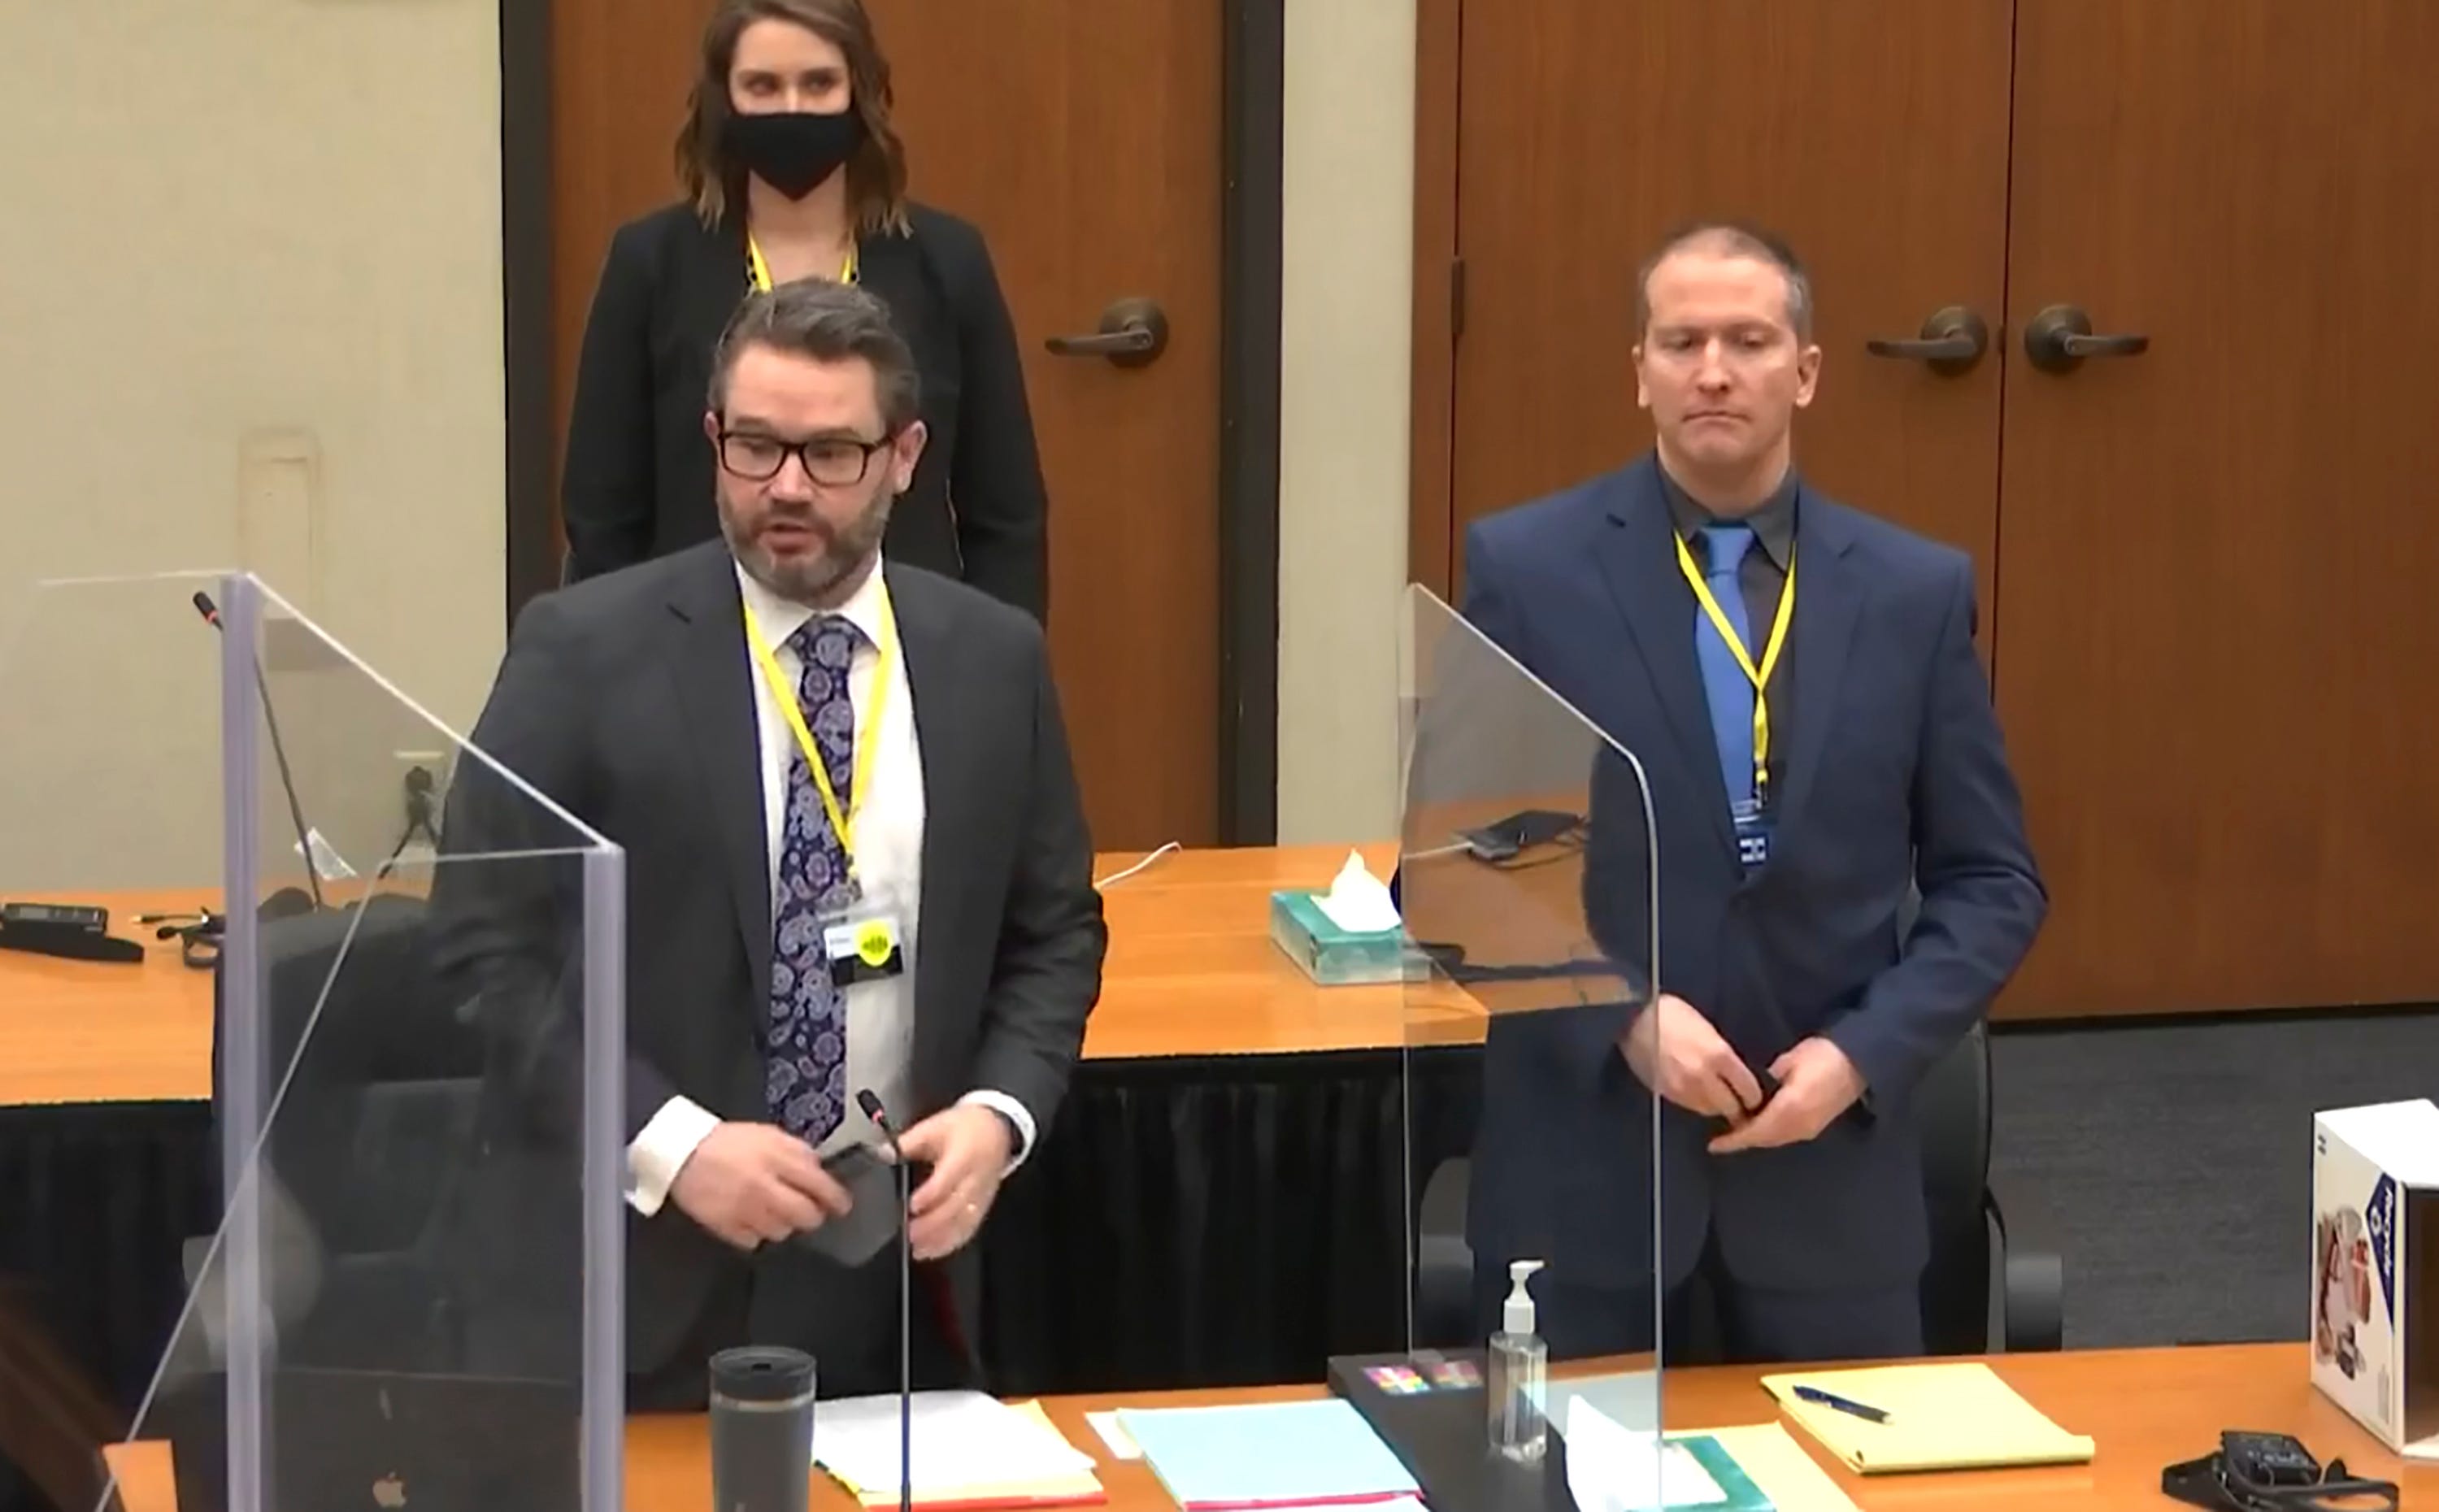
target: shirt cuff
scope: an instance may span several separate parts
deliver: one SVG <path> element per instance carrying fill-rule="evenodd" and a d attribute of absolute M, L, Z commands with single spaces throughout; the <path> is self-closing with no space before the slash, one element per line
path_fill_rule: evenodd
<path fill-rule="evenodd" d="M 648 1218 L 659 1213 L 680 1171 L 698 1147 L 722 1121 L 715 1114 L 681 1095 L 668 1100 L 652 1116 L 628 1147 L 626 1200 L 636 1212 Z"/>
<path fill-rule="evenodd" d="M 1006 1169 L 1010 1173 L 1024 1163 L 1036 1140 L 1037 1130 L 1032 1115 L 1017 1099 L 1004 1093 L 991 1090 L 976 1090 L 960 1098 L 958 1106 L 977 1106 L 989 1109 L 1005 1117 L 1015 1130 L 1015 1146 Z"/>

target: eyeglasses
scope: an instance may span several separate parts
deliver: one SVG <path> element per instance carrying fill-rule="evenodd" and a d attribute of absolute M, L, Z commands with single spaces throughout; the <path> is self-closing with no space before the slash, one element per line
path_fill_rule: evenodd
<path fill-rule="evenodd" d="M 806 475 L 818 486 L 844 487 L 858 484 L 865 478 L 874 455 L 893 446 L 895 434 L 868 442 L 852 437 L 823 437 L 792 443 L 761 434 L 722 431 L 718 437 L 721 465 L 729 472 L 750 482 L 766 482 L 779 475 L 791 454 L 796 457 Z"/>

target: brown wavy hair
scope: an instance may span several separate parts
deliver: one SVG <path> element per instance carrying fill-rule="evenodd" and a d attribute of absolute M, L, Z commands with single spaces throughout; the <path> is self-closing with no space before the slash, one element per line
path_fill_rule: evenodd
<path fill-rule="evenodd" d="M 863 119 L 863 140 L 846 166 L 850 211 L 861 232 L 905 231 L 907 170 L 903 144 L 891 123 L 892 75 L 862 0 L 720 0 L 703 33 L 700 69 L 690 92 L 686 117 L 675 144 L 676 168 L 685 193 L 706 226 L 717 225 L 734 205 L 741 211 L 745 195 L 745 170 L 725 158 L 721 145 L 725 124 L 733 114 L 729 79 L 739 36 L 753 23 L 768 19 L 796 24 L 839 47 L 846 62 L 852 107 Z"/>

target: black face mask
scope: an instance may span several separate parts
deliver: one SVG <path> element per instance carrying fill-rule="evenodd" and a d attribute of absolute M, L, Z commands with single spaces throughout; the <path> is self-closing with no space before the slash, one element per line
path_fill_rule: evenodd
<path fill-rule="evenodd" d="M 724 127 L 724 145 L 731 159 L 792 201 L 803 199 L 835 173 L 863 142 L 863 118 L 852 107 L 837 113 L 732 114 Z"/>

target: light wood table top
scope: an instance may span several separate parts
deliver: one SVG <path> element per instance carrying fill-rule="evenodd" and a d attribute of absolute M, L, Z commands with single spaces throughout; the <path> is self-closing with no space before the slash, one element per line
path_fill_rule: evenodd
<path fill-rule="evenodd" d="M 1326 886 L 1344 860 L 1347 846 L 1317 845 L 1179 851 L 1165 855 L 1104 892 L 1112 940 L 1102 997 L 1092 1017 L 1083 1053 L 1087 1059 L 1295 1054 L 1395 1047 L 1407 1042 L 1468 1042 L 1481 1039 L 1483 1011 L 1456 992 L 1433 1001 L 1394 987 L 1317 987 L 1269 942 L 1268 897 L 1274 888 Z M 0 951 L 0 1106 L 208 1099 L 212 974 L 182 966 L 175 942 L 154 942 L 132 922 L 137 914 L 193 910 L 213 899 L 195 894 L 126 893 L 66 901 L 100 901 L 112 910 L 114 933 L 145 939 L 149 959 L 140 967 L 82 963 Z M 1095 876 L 1107 880 L 1142 857 L 1126 853 L 1099 858 Z M 1396 846 L 1362 846 L 1377 873 L 1386 876 Z"/>
<path fill-rule="evenodd" d="M 158 913 L 192 915 L 207 904 L 218 907 L 217 893 L 129 892 L 100 896 L 8 898 L 11 901 L 98 902 L 110 910 L 112 934 L 143 942 L 147 958 L 141 966 L 82 962 L 0 950 L 0 1107 L 51 1104 L 209 1100 L 213 973 L 183 965 L 178 940 L 156 941 L 151 927 L 134 924 L 136 916 Z"/>
<path fill-rule="evenodd" d="M 1163 856 L 1138 874 L 1106 887 L 1103 903 L 1112 937 L 1101 999 L 1090 1021 L 1083 1054 L 1086 1059 L 1292 1054 L 1393 1048 L 1407 1044 L 1479 1042 L 1486 1021 L 1483 1009 L 1452 989 L 1423 992 L 1395 986 L 1317 986 L 1269 939 L 1269 898 L 1275 889 L 1326 887 L 1344 864 L 1349 846 L 1327 845 L 1181 851 Z M 1397 845 L 1359 846 L 1374 875 L 1387 878 L 1397 863 Z M 1095 875 L 1107 878 L 1140 857 L 1104 857 Z"/>
<path fill-rule="evenodd" d="M 2307 1354 L 2301 1343 L 1990 1357 L 1991 1365 L 2030 1402 L 2063 1427 L 2096 1438 L 2097 1453 L 2089 1466 L 1860 1478 L 1846 1471 L 1790 1422 L 1789 1431 L 1866 1512 L 1988 1512 L 1995 1508 L 2152 1509 L 2172 1504 L 2158 1490 L 2163 1467 L 2212 1451 L 2225 1427 L 2292 1432 L 2324 1461 L 2341 1456 L 2356 1473 L 2401 1480 L 2407 1504 L 2439 1494 L 2439 1464 L 2405 1468 L 2307 1384 Z M 636 1512 L 709 1512 L 708 1436 L 705 1418 L 659 1416 L 630 1421 L 626 1465 L 627 1504 Z M 1165 1406 L 1307 1397 L 1319 1394 L 1310 1387 L 1050 1399 L 1043 1405 L 1072 1444 L 1095 1457 L 1111 1512 L 1153 1512 L 1172 1505 L 1146 1465 L 1113 1462 L 1084 1414 L 1115 1406 Z M 1716 1428 L 1771 1420 L 1777 1410 L 1752 1368 L 1709 1368 L 1667 1372 L 1662 1394 L 1671 1428 Z M 126 1512 L 176 1512 L 166 1445 L 137 1442 L 104 1451 L 120 1483 Z M 816 1474 L 812 1503 L 817 1512 L 852 1512 L 852 1499 Z"/>

